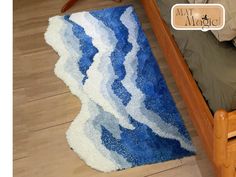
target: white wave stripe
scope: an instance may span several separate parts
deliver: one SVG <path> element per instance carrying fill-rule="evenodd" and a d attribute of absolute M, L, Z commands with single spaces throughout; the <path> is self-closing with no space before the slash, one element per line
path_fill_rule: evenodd
<path fill-rule="evenodd" d="M 136 120 L 148 126 L 156 133 L 162 137 L 171 139 L 175 139 L 179 141 L 182 147 L 190 151 L 194 151 L 194 149 L 190 142 L 179 133 L 177 128 L 165 122 L 156 114 L 151 111 L 146 109 L 144 104 L 145 96 L 136 86 L 137 70 L 137 66 L 138 62 L 137 53 L 139 50 L 139 44 L 137 43 L 138 31 L 138 27 L 132 14 L 133 8 L 129 6 L 122 15 L 120 19 L 123 24 L 127 27 L 129 33 L 128 40 L 133 46 L 132 50 L 126 55 L 124 64 L 126 72 L 125 78 L 121 81 L 123 85 L 129 92 L 132 96 L 130 101 L 126 107 L 127 112 Z M 150 116 L 159 123 L 155 123 L 149 120 Z"/>
<path fill-rule="evenodd" d="M 119 111 L 122 116 L 127 117 L 128 117 L 128 115 L 124 105 L 123 104 L 120 98 L 119 98 L 115 95 L 113 90 L 112 89 L 112 85 L 115 79 L 117 79 L 117 75 L 115 75 L 114 70 L 112 66 L 111 59 L 107 60 L 105 60 L 104 63 L 100 63 L 99 68 L 98 66 L 99 72 L 101 72 L 103 75 L 103 80 L 101 83 L 101 90 L 106 90 L 106 92 L 101 92 L 105 98 L 106 99 L 111 103 L 112 107 L 114 107 Z"/>
<path fill-rule="evenodd" d="M 78 70 L 78 66 L 77 64 L 80 59 L 81 59 L 82 55 L 82 53 L 80 49 L 80 42 L 78 38 L 74 36 L 72 29 L 72 24 L 67 21 L 63 19 L 63 21 L 67 27 L 65 30 L 61 30 L 61 33 L 64 33 L 59 35 L 64 36 L 66 37 L 62 37 L 62 39 L 67 51 L 69 51 L 70 56 L 66 61 L 64 65 L 64 72 L 67 72 L 69 76 L 74 78 L 73 79 L 77 81 L 78 88 L 81 89 L 82 87 L 83 74 Z"/>
<path fill-rule="evenodd" d="M 112 106 L 111 99 L 107 100 L 102 93 L 107 91 L 102 89 L 101 91 L 103 79 L 104 81 L 103 73 L 99 71 L 99 65 L 104 64 L 108 65 L 109 63 L 105 61 L 110 59 L 110 55 L 114 50 L 116 46 L 117 40 L 115 37 L 114 32 L 107 27 L 100 21 L 95 18 L 88 12 L 79 12 L 81 13 L 72 14 L 69 19 L 78 24 L 84 28 L 86 34 L 92 38 L 93 45 L 97 48 L 98 52 L 94 57 L 92 64 L 87 72 L 88 79 L 86 81 L 83 88 L 85 92 L 89 95 L 89 97 L 99 105 L 106 111 L 114 115 L 114 117 L 118 119 L 121 126 L 128 129 L 134 129 L 133 125 L 129 123 L 129 119 L 125 116 L 121 114 L 117 108 Z"/>
<path fill-rule="evenodd" d="M 103 58 L 105 59 L 98 65 L 98 69 L 101 74 L 103 75 L 103 79 L 100 84 L 101 86 L 101 88 L 100 89 L 104 92 L 101 92 L 101 93 L 107 101 L 108 100 L 112 107 L 116 109 L 122 116 L 127 118 L 128 116 L 127 112 L 120 98 L 117 97 L 117 95 L 115 95 L 113 90 L 112 89 L 112 85 L 115 79 L 117 79 L 117 75 L 115 73 L 113 66 L 112 67 L 111 55 L 109 55 L 107 59 Z M 115 35 L 113 31 L 112 33 L 109 34 L 109 37 L 111 41 L 115 40 L 114 44 L 115 46 L 117 44 L 117 40 Z"/>
<path fill-rule="evenodd" d="M 65 30 L 66 26 L 62 17 L 57 16 L 49 19 L 49 26 L 45 35 L 45 39 L 47 43 L 53 47 L 55 51 L 57 51 L 60 57 L 55 67 L 55 73 L 58 77 L 62 79 L 70 89 L 72 93 L 81 99 L 82 105 L 80 112 L 71 124 L 66 134 L 67 138 L 69 144 L 74 150 L 87 164 L 93 168 L 107 172 L 119 169 L 119 166 L 115 162 L 110 160 L 101 153 L 90 139 L 86 135 L 84 131 L 84 127 L 86 123 L 92 115 L 94 113 L 90 113 L 88 105 L 95 104 L 90 101 L 86 94 L 84 94 L 79 86 L 78 81 L 68 73 L 66 72 L 64 67 L 66 63 L 69 59 L 74 61 L 74 63 L 77 63 L 77 59 L 81 56 L 81 51 L 75 55 L 72 50 L 68 51 L 61 37 L 60 33 Z M 73 73 L 79 78 L 81 78 L 79 70 L 76 70 L 77 74 Z M 74 54 L 71 57 L 71 51 Z"/>
<path fill-rule="evenodd" d="M 120 136 L 119 124 L 115 121 L 114 117 L 111 118 L 112 122 L 111 122 L 113 126 L 116 124 L 119 131 L 113 131 L 116 129 L 110 129 L 110 127 L 105 124 L 93 124 L 94 120 L 96 120 L 97 116 L 101 116 L 105 118 L 106 113 L 92 101 L 90 101 L 86 106 L 89 108 L 90 116 L 88 121 L 86 121 L 86 125 L 82 125 L 85 127 L 83 129 L 87 137 L 88 138 L 93 142 L 98 150 L 108 159 L 116 164 L 116 169 L 109 169 L 111 170 L 115 170 L 119 169 L 128 168 L 132 166 L 132 164 L 128 162 L 127 161 L 124 157 L 117 153 L 113 151 L 110 151 L 103 145 L 102 140 L 102 132 L 101 125 L 107 128 L 111 133 L 115 133 L 116 137 L 120 137 Z M 73 56 L 77 53 L 80 49 L 78 45 L 80 40 L 76 37 L 75 37 L 71 28 L 67 28 L 64 34 L 60 34 L 67 37 L 64 38 L 67 49 L 70 51 L 71 56 Z M 64 66 L 65 71 L 73 77 L 75 78 L 75 80 L 79 82 L 80 88 L 82 88 L 82 82 L 83 76 L 81 72 L 78 72 L 78 60 L 73 60 L 70 56 Z M 68 26 L 72 26 L 70 23 L 64 20 L 64 21 Z M 77 75 L 80 75 L 76 73 L 80 73 L 81 76 L 79 80 Z M 106 120 L 103 122 L 107 122 L 110 120 Z"/>

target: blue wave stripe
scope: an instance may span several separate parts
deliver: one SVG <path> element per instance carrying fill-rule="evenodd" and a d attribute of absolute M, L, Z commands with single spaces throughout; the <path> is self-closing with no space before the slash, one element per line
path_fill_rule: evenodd
<path fill-rule="evenodd" d="M 137 72 L 137 68 L 138 60 L 136 56 L 138 51 L 140 47 L 136 42 L 139 27 L 135 21 L 132 12 L 135 10 L 130 6 L 124 13 L 121 17 L 122 22 L 127 28 L 129 32 L 129 37 L 128 41 L 132 43 L 133 47 L 130 53 L 127 54 L 124 64 L 126 71 L 126 75 L 122 83 L 127 89 L 132 96 L 132 97 L 126 108 L 127 108 L 127 111 L 135 120 L 148 126 L 156 133 L 160 136 L 166 138 L 174 139 L 180 141 L 181 147 L 182 147 L 188 150 L 192 149 L 190 142 L 179 133 L 177 128 L 163 121 L 159 115 L 150 110 L 147 110 L 145 104 L 144 105 L 145 95 L 136 87 Z"/>
<path fill-rule="evenodd" d="M 111 160 L 116 162 L 120 166 L 121 170 L 123 168 L 132 167 L 132 163 L 130 163 L 126 160 L 126 156 L 122 156 L 122 155 L 115 151 L 109 151 L 109 153 L 108 153 L 102 149 L 105 148 L 108 150 L 106 146 L 104 145 L 102 137 L 103 128 L 105 128 L 110 135 L 116 139 L 120 139 L 121 138 L 120 136 L 121 132 L 119 122 L 114 117 L 114 116 L 107 112 L 103 112 L 105 111 L 99 106 L 97 106 L 99 113 L 96 117 L 91 118 L 86 124 L 86 126 L 85 131 L 89 139 L 90 138 L 96 145 L 96 146 L 102 154 Z M 91 136 L 91 130 L 96 129 L 98 132 L 99 130 L 99 137 L 101 132 L 101 137 L 97 138 L 97 136 Z M 110 142 L 108 143 L 112 143 L 114 142 Z M 93 131 L 92 131 L 93 133 L 95 132 Z M 101 142 L 103 143 L 98 143 Z"/>
<path fill-rule="evenodd" d="M 131 130 L 120 127 L 121 133 L 121 138 L 119 139 L 114 138 L 110 132 L 104 127 L 102 127 L 102 137 L 103 143 L 109 150 L 114 151 L 123 156 L 128 162 L 132 163 L 132 166 L 135 166 L 144 164 L 148 164 L 166 161 L 168 160 L 172 160 L 180 158 L 184 156 L 190 156 L 195 154 L 186 150 L 181 147 L 179 142 L 175 140 L 160 137 L 156 134 L 147 126 L 136 121 L 130 117 L 130 120 L 135 128 L 134 130 Z"/>
<path fill-rule="evenodd" d="M 128 31 L 125 26 L 121 23 L 120 18 L 120 17 L 126 9 L 128 7 L 124 6 L 126 7 L 118 7 L 114 8 L 104 9 L 102 14 L 100 11 L 93 11 L 89 13 L 92 15 L 99 20 L 100 20 L 115 33 L 116 38 L 119 39 L 115 49 L 112 53 L 110 59 L 111 57 L 111 60 L 114 71 L 118 78 L 114 80 L 114 81 L 111 86 L 112 86 L 112 89 L 117 96 L 121 99 L 123 104 L 126 106 L 130 100 L 131 96 L 124 86 L 122 85 L 121 81 L 124 77 L 126 73 L 123 64 L 125 57 L 130 50 L 131 50 L 132 46 L 127 40 L 128 38 Z"/>
<path fill-rule="evenodd" d="M 139 27 L 138 34 L 138 38 L 137 40 L 140 47 L 140 50 L 137 55 L 138 59 L 138 71 L 137 69 L 138 76 L 136 81 L 137 83 L 137 87 L 145 94 L 146 98 L 144 102 L 147 109 L 148 109 L 156 113 L 166 122 L 178 128 L 179 132 L 186 138 L 190 140 L 189 134 L 186 130 L 183 122 L 178 111 L 164 79 L 151 50 L 150 46 L 146 37 L 142 29 L 136 13 L 133 12 L 133 15 Z"/>
<path fill-rule="evenodd" d="M 85 75 L 82 82 L 84 84 L 87 78 L 88 78 L 86 72 L 89 68 L 93 62 L 93 59 L 94 55 L 99 51 L 93 46 L 92 42 L 92 38 L 86 34 L 83 28 L 79 25 L 75 23 L 69 19 L 70 15 L 66 15 L 65 17 L 64 15 L 64 19 L 73 25 L 72 30 L 74 34 L 80 41 L 80 50 L 81 50 L 83 54 L 81 58 L 78 63 L 79 68 L 82 74 Z"/>

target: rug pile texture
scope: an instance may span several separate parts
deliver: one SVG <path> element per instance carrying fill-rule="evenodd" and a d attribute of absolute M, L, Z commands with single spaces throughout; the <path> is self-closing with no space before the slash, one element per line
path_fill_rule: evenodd
<path fill-rule="evenodd" d="M 133 7 L 131 6 L 123 6 L 94 11 L 75 13 L 71 15 L 61 16 L 56 16 L 49 19 L 49 26 L 45 35 L 46 42 L 54 48 L 58 53 L 60 57 L 55 67 L 55 74 L 70 88 L 71 92 L 81 100 L 82 106 L 79 113 L 70 126 L 66 134 L 67 139 L 70 146 L 89 166 L 98 170 L 106 172 L 129 168 L 131 167 L 177 159 L 194 154 L 194 149 L 191 140 L 173 100 L 169 92 L 164 79 L 160 71 Z"/>

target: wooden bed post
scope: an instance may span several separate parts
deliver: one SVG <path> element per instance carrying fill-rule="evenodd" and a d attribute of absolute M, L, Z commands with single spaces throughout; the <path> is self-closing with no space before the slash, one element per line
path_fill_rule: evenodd
<path fill-rule="evenodd" d="M 214 155 L 213 154 L 215 164 L 218 166 L 221 166 L 224 161 L 226 157 L 227 132 L 228 122 L 227 117 L 227 112 L 224 111 L 224 110 L 220 110 L 216 112 L 214 116 L 214 134 L 213 143 L 214 143 L 213 147 Z"/>
<path fill-rule="evenodd" d="M 228 148 L 228 125 L 229 123 L 228 114 L 226 111 L 222 110 L 219 110 L 215 113 L 214 118 L 214 126 L 213 149 L 213 154 L 214 162 L 218 169 L 218 176 L 221 177 L 234 177 L 234 173 L 235 171 L 233 162 L 233 158 L 227 148 Z"/>

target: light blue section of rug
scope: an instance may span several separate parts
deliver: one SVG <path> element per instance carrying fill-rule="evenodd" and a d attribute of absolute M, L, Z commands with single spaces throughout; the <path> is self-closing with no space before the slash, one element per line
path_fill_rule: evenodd
<path fill-rule="evenodd" d="M 71 125 L 67 132 L 67 139 L 70 146 L 88 165 L 98 170 L 106 172 L 116 170 L 182 158 L 186 156 L 190 156 L 194 154 L 194 148 L 192 145 L 191 140 L 160 71 L 133 7 L 131 6 L 118 7 L 88 12 L 81 12 L 65 16 L 58 16 L 50 18 L 48 30 L 45 34 L 46 41 L 57 51 L 60 56 L 55 68 L 56 75 L 63 80 L 70 89 L 72 93 L 79 97 L 82 103 L 82 107 L 80 112 Z"/>

